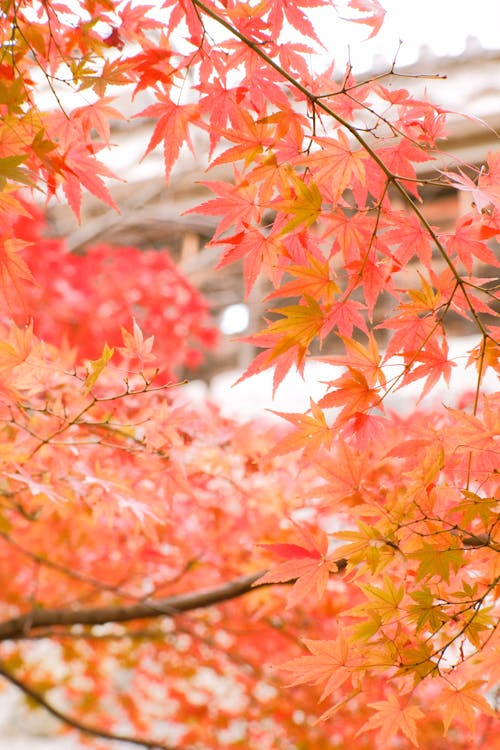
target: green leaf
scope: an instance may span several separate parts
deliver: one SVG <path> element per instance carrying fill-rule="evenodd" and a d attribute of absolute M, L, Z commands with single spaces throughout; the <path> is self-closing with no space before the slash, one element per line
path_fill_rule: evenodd
<path fill-rule="evenodd" d="M 433 595 L 427 587 L 417 591 L 409 593 L 417 604 L 409 606 L 408 611 L 411 619 L 416 622 L 416 628 L 417 632 L 424 627 L 434 633 L 438 631 L 442 625 L 448 618 L 439 605 L 435 604 Z"/>
<path fill-rule="evenodd" d="M 27 156 L 25 155 L 17 155 L 0 158 L 0 190 L 4 189 L 8 180 L 14 181 L 26 185 L 32 185 L 32 180 L 26 170 L 21 168 L 19 165 L 26 160 Z"/>
<path fill-rule="evenodd" d="M 464 562 L 463 551 L 457 548 L 453 548 L 441 550 L 429 544 L 424 544 L 423 548 L 414 553 L 410 554 L 409 557 L 420 560 L 421 562 L 417 571 L 416 578 L 417 581 L 421 580 L 426 577 L 437 576 L 449 584 L 450 572 L 451 567 L 456 573 Z"/>

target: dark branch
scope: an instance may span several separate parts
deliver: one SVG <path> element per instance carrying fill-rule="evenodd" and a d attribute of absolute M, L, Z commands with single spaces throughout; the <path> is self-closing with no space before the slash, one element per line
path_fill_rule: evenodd
<path fill-rule="evenodd" d="M 205 589 L 155 600 L 142 601 L 131 605 L 113 605 L 90 608 L 58 608 L 34 610 L 24 615 L 0 623 L 0 641 L 22 639 L 32 637 L 33 631 L 42 628 L 48 629 L 60 626 L 83 625 L 101 625 L 109 623 L 120 623 L 164 616 L 173 616 L 197 609 L 211 606 L 240 597 L 257 588 L 277 584 L 261 584 L 255 583 L 267 572 L 263 570 L 256 573 L 240 577 L 211 589 Z M 342 572 L 348 563 L 344 558 L 336 561 L 338 572 Z"/>
<path fill-rule="evenodd" d="M 167 745 L 158 741 L 107 732 L 96 727 L 82 722 L 66 714 L 58 709 L 45 699 L 43 695 L 29 686 L 5 669 L 0 662 L 0 675 L 23 692 L 26 695 L 63 723 L 87 735 L 113 741 L 125 742 L 154 750 L 174 750 L 173 746 Z"/>
<path fill-rule="evenodd" d="M 112 622 L 119 623 L 163 616 L 171 616 L 200 608 L 206 607 L 239 597 L 251 591 L 254 583 L 267 571 L 260 571 L 251 575 L 243 576 L 211 589 L 205 589 L 188 593 L 170 596 L 162 599 L 145 601 L 130 605 L 113 605 L 90 608 L 69 609 L 59 608 L 34 610 L 25 615 L 8 620 L 0 624 L 0 641 L 22 639 L 35 629 L 74 625 L 101 625 Z"/>

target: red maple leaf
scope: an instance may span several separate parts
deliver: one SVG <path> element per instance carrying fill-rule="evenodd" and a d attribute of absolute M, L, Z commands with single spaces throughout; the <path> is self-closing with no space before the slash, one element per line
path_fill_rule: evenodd
<path fill-rule="evenodd" d="M 452 369 L 456 364 L 448 359 L 448 345 L 445 337 L 440 345 L 436 338 L 431 338 L 425 344 L 414 356 L 414 360 L 422 363 L 405 374 L 401 383 L 401 387 L 421 378 L 427 378 L 419 397 L 418 402 L 422 399 L 439 380 L 442 375 L 448 385 Z"/>
<path fill-rule="evenodd" d="M 167 181 L 178 157 L 183 143 L 187 144 L 194 156 L 195 154 L 188 128 L 189 124 L 198 120 L 198 107 L 193 104 L 176 104 L 165 94 L 157 94 L 159 102 L 150 106 L 138 113 L 135 117 L 159 117 L 152 136 L 144 156 L 151 152 L 160 142 L 164 142 L 165 177 Z"/>
<path fill-rule="evenodd" d="M 255 585 L 270 583 L 282 583 L 295 580 L 291 591 L 287 598 L 287 608 L 292 608 L 313 590 L 319 600 L 323 595 L 331 572 L 338 572 L 339 568 L 337 564 L 328 553 L 328 536 L 319 529 L 314 536 L 304 527 L 296 527 L 310 547 L 305 547 L 293 544 L 276 544 L 262 545 L 288 559 L 284 562 L 267 572 L 263 577 L 258 579 Z"/>

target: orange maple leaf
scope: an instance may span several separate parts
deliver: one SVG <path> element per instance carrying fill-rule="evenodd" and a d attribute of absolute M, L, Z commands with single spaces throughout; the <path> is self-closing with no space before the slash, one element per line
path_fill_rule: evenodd
<path fill-rule="evenodd" d="M 132 334 L 121 326 L 121 332 L 124 346 L 117 349 L 124 357 L 135 359 L 139 359 L 141 363 L 145 363 L 153 361 L 157 359 L 156 355 L 152 353 L 152 349 L 154 342 L 154 335 L 144 339 L 143 333 L 134 316 L 132 319 Z"/>
<path fill-rule="evenodd" d="M 5 299 L 8 306 L 12 303 L 22 299 L 22 281 L 27 281 L 35 284 L 36 282 L 28 266 L 19 253 L 23 248 L 33 244 L 20 239 L 8 238 L 0 241 L 0 293 Z"/>
<path fill-rule="evenodd" d="M 310 253 L 306 254 L 308 265 L 294 265 L 286 267 L 286 272 L 296 279 L 283 285 L 274 292 L 268 295 L 267 299 L 299 296 L 308 295 L 319 301 L 322 300 L 327 305 L 332 304 L 335 293 L 339 293 L 339 288 L 335 281 L 331 278 L 332 274 L 328 261 L 315 257 Z"/>
<path fill-rule="evenodd" d="M 255 121 L 249 113 L 240 108 L 234 116 L 233 128 L 229 130 L 221 130 L 221 136 L 237 144 L 225 151 L 212 162 L 210 166 L 213 167 L 223 163 L 231 163 L 243 159 L 246 167 L 256 161 L 256 157 L 273 144 L 274 139 L 271 134 L 274 129 L 270 124 L 261 120 Z"/>
<path fill-rule="evenodd" d="M 319 640 L 303 639 L 302 641 L 312 654 L 295 658 L 285 663 L 280 665 L 280 669 L 293 673 L 295 676 L 289 687 L 307 683 L 315 685 L 325 683 L 321 699 L 322 700 L 341 686 L 350 678 L 351 674 L 348 663 L 349 659 L 349 644 L 341 632 L 336 640 Z"/>
<path fill-rule="evenodd" d="M 317 137 L 313 140 L 321 146 L 321 150 L 315 152 L 309 156 L 307 160 L 301 160 L 297 163 L 304 164 L 311 170 L 316 184 L 327 187 L 331 195 L 332 202 L 336 203 L 346 189 L 355 180 L 364 185 L 366 179 L 364 163 L 368 157 L 363 148 L 353 151 L 347 137 L 343 132 L 339 131 L 336 138 Z"/>
<path fill-rule="evenodd" d="M 292 348 L 298 347 L 298 356 L 299 362 L 304 358 L 310 344 L 319 333 L 324 322 L 323 310 L 316 300 L 308 296 L 304 297 L 305 304 L 292 305 L 270 310 L 283 316 L 270 324 L 263 334 L 279 334 L 280 338 L 268 356 L 270 362 Z"/>
<path fill-rule="evenodd" d="M 352 339 L 339 334 L 338 336 L 344 344 L 346 351 L 346 356 L 318 357 L 314 359 L 333 365 L 343 365 L 363 373 L 369 387 L 374 387 L 378 382 L 382 385 L 386 385 L 386 380 L 384 372 L 381 366 L 381 357 L 373 332 L 369 333 L 369 342 L 367 347 Z"/>
<path fill-rule="evenodd" d="M 484 697 L 478 691 L 485 682 L 482 680 L 474 680 L 468 682 L 461 687 L 456 689 L 449 687 L 444 688 L 440 696 L 440 706 L 442 710 L 443 717 L 444 733 L 446 735 L 452 721 L 457 717 L 470 728 L 475 727 L 476 712 L 493 716 L 497 715 Z"/>
<path fill-rule="evenodd" d="M 110 120 L 115 119 L 124 120 L 125 118 L 118 110 L 109 104 L 115 99 L 112 97 L 105 97 L 93 103 L 74 109 L 71 113 L 70 117 L 81 125 L 84 133 L 89 133 L 93 128 L 97 131 L 105 143 L 109 144 L 110 134 Z"/>
<path fill-rule="evenodd" d="M 382 404 L 379 392 L 377 388 L 370 387 L 364 373 L 357 369 L 349 368 L 348 372 L 333 381 L 329 381 L 327 384 L 329 388 L 335 386 L 336 390 L 330 390 L 319 400 L 319 406 L 323 408 L 331 408 L 340 407 L 341 411 L 337 418 L 337 423 L 347 420 L 357 412 L 363 412 L 375 406 L 382 408 Z"/>
<path fill-rule="evenodd" d="M 367 731 L 377 730 L 377 742 L 380 747 L 387 747 L 389 740 L 399 732 L 403 733 L 415 747 L 419 746 L 417 735 L 417 730 L 416 721 L 425 715 L 418 706 L 409 704 L 403 707 L 394 693 L 389 693 L 388 700 L 367 704 L 376 710 L 376 714 L 372 716 L 364 726 L 358 731 L 356 736 Z"/>
<path fill-rule="evenodd" d="M 302 450 L 304 457 L 313 457 L 323 445 L 327 448 L 331 446 L 333 437 L 322 410 L 311 398 L 310 403 L 311 415 L 300 413 L 284 413 L 271 410 L 274 414 L 282 417 L 294 425 L 296 429 L 277 444 L 271 455 L 277 455 L 293 451 Z"/>

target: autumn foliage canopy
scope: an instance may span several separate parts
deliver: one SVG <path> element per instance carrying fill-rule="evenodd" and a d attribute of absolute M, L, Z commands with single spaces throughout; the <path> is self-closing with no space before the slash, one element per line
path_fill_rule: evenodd
<path fill-rule="evenodd" d="M 115 738 L 151 748 L 366 749 L 492 750 L 499 747 L 500 653 L 499 395 L 483 384 L 499 367 L 496 237 L 500 234 L 500 156 L 485 153 L 483 164 L 467 167 L 446 156 L 447 113 L 437 103 L 414 97 L 392 73 L 363 81 L 336 66 L 322 46 L 319 28 L 339 14 L 376 36 L 385 14 L 378 0 L 168 0 L 140 4 L 110 0 L 2 0 L 0 22 L 0 462 L 0 675 L 82 741 L 102 748 Z M 114 209 L 113 176 L 104 161 L 120 111 L 118 97 L 152 128 L 143 153 L 163 149 L 166 179 L 174 181 L 178 155 L 190 150 L 208 170 L 206 185 L 213 195 L 195 209 L 219 221 L 210 246 L 219 249 L 219 267 L 241 260 L 247 295 L 260 277 L 270 286 L 263 325 L 246 340 L 260 351 L 243 377 L 271 369 L 277 389 L 288 372 L 319 358 L 333 370 L 321 397 L 302 415 L 292 403 L 279 424 L 229 421 L 211 404 L 192 406 L 178 383 L 179 371 L 195 367 L 216 338 L 206 304 L 165 253 L 95 244 L 77 256 L 49 234 L 42 212 L 47 202 L 65 201 L 79 219 L 85 190 Z M 466 361 L 471 390 L 401 414 L 390 408 L 393 393 L 412 384 L 423 398 L 453 373 L 447 335 L 450 320 L 465 319 L 477 337 Z M 455 188 L 470 197 L 452 230 L 428 223 L 424 190 L 435 185 Z M 153 103 L 142 109 L 135 104 L 145 90 Z"/>

